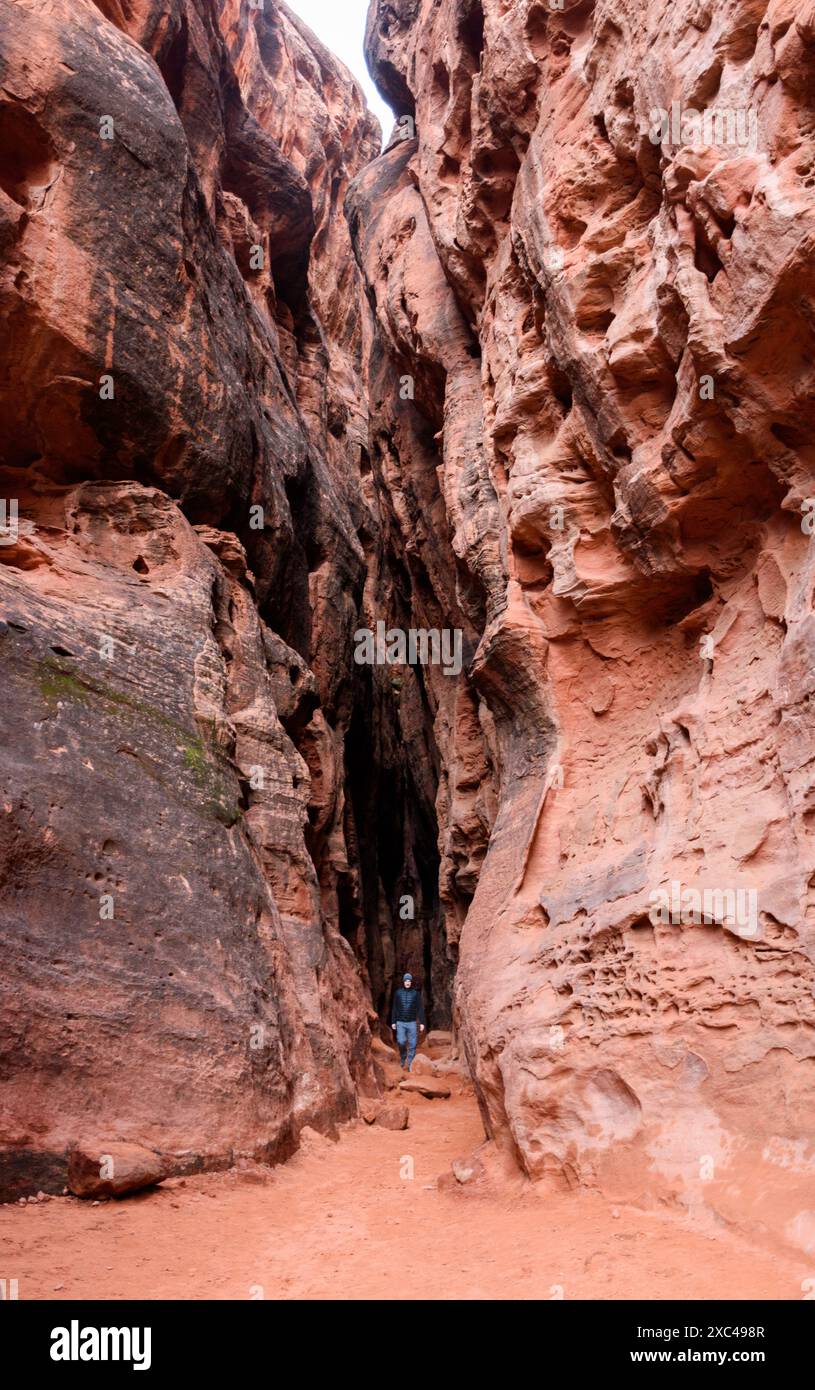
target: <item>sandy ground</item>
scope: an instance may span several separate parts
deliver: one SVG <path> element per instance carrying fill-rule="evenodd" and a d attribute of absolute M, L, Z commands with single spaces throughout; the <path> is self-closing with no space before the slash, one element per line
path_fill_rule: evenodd
<path fill-rule="evenodd" d="M 436 1178 L 484 1141 L 477 1108 L 468 1088 L 455 1083 L 450 1101 L 410 1096 L 410 1128 L 395 1132 L 357 1122 L 345 1127 L 337 1143 L 315 1135 L 291 1161 L 273 1170 L 205 1175 L 170 1182 L 151 1192 L 95 1205 L 72 1198 L 0 1208 L 0 1261 L 4 1278 L 18 1278 L 19 1299 L 513 1299 L 714 1298 L 801 1299 L 801 1281 L 813 1272 L 792 1257 L 756 1250 L 727 1230 L 711 1235 L 685 1229 L 677 1219 L 608 1204 L 591 1194 L 553 1196 L 519 1180 L 479 1190 L 469 1185 L 450 1191 L 437 1189 Z"/>

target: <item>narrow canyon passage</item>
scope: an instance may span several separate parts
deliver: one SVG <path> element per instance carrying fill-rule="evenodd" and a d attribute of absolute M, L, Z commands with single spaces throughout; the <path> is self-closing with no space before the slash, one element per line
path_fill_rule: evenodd
<path fill-rule="evenodd" d="M 450 1166 L 482 1143 L 483 1131 L 471 1087 L 454 1081 L 450 1100 L 408 1097 L 409 1127 L 397 1132 L 358 1120 L 344 1126 L 337 1142 L 311 1132 L 294 1158 L 271 1170 L 258 1168 L 178 1179 L 124 1202 L 89 1203 L 74 1199 L 0 1209 L 0 1243 L 10 1267 L 19 1270 L 21 1296 L 31 1299 L 430 1300 L 483 1299 L 800 1299 L 810 1264 L 780 1251 L 757 1250 L 736 1231 L 702 1218 L 695 1223 L 607 1202 L 599 1194 L 542 1192 L 482 1148 L 490 1174 L 460 1185 Z M 399 1067 L 387 1066 L 389 1081 L 397 1082 Z"/>
<path fill-rule="evenodd" d="M 815 1273 L 815 10 L 788 0 L 370 0 L 364 43 L 368 71 L 394 119 L 382 132 L 359 83 L 284 0 L 0 0 L 0 1029 L 0 1225 L 23 1297 L 273 1297 L 808 1298 Z M 449 1033 L 451 1053 L 423 1065 L 449 1099 L 402 1090 L 388 1048 L 391 1000 L 406 970 L 422 990 L 430 1031 Z M 388 1129 L 386 1115 L 406 1104 L 407 1129 Z"/>

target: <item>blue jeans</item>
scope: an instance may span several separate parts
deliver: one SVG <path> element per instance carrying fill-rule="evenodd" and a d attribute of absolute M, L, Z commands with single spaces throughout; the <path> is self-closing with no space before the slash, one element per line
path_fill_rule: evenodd
<path fill-rule="evenodd" d="M 418 1027 L 417 1021 L 406 1022 L 396 1021 L 396 1036 L 402 1064 L 409 1072 L 416 1051 Z"/>

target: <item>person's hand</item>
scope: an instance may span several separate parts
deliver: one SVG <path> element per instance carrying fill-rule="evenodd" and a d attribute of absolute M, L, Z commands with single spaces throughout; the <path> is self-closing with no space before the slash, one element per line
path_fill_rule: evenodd
<path fill-rule="evenodd" d="M 396 1032 L 396 1024 L 392 1024 L 391 1027 L 392 1027 L 392 1031 Z"/>
<path fill-rule="evenodd" d="M 425 1031 L 425 1025 L 421 1024 L 418 1026 L 420 1027 L 420 1031 L 423 1032 Z"/>

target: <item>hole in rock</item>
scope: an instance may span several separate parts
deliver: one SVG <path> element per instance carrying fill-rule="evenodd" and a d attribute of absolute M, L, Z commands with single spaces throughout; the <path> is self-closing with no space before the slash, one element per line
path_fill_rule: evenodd
<path fill-rule="evenodd" d="M 156 60 L 176 109 L 180 111 L 183 99 L 185 76 L 187 69 L 189 38 L 188 22 L 186 16 L 182 16 L 178 29 L 173 36 L 167 50 Z"/>
<path fill-rule="evenodd" d="M 694 262 L 697 270 L 702 271 L 711 284 L 723 267 L 721 261 L 713 249 L 705 242 L 701 236 L 697 233 L 695 257 Z"/>
<path fill-rule="evenodd" d="M 473 66 L 476 71 L 480 70 L 484 42 L 485 20 L 481 0 L 471 0 L 461 18 L 459 28 L 459 36 L 463 46 L 472 60 Z"/>
<path fill-rule="evenodd" d="M 735 215 L 731 214 L 730 216 L 722 216 L 717 218 L 718 224 L 721 230 L 723 237 L 728 240 L 732 238 L 736 223 Z"/>
<path fill-rule="evenodd" d="M 811 436 L 792 425 L 779 422 L 771 425 L 770 431 L 782 444 L 791 449 L 798 449 L 811 444 Z"/>
<path fill-rule="evenodd" d="M 550 377 L 552 390 L 554 395 L 563 409 L 564 416 L 570 412 L 573 402 L 573 393 L 571 383 L 566 373 L 553 364 Z"/>
<path fill-rule="evenodd" d="M 50 138 L 36 117 L 17 101 L 1 101 L 0 106 L 0 186 L 9 197 L 23 208 L 29 206 L 31 190 L 45 186 L 52 180 L 55 170 L 55 154 Z"/>

